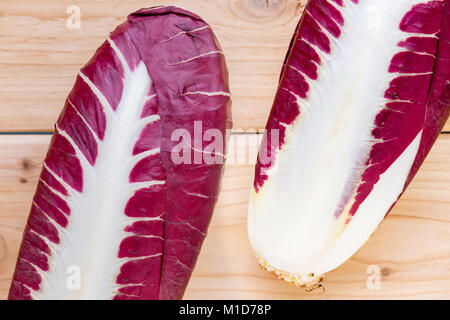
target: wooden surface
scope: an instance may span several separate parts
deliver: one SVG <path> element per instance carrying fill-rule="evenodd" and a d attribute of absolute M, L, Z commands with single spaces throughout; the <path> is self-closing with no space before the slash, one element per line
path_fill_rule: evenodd
<path fill-rule="evenodd" d="M 327 275 L 324 284 L 326 292 L 305 293 L 303 289 L 296 288 L 276 279 L 258 267 L 248 244 L 246 229 L 247 203 L 252 181 L 253 165 L 227 164 L 222 190 L 210 229 L 185 297 L 189 299 L 304 299 L 367 298 L 430 298 L 441 299 L 450 298 L 450 135 L 441 135 L 432 153 L 410 187 L 387 220 L 380 227 L 368 243 L 343 265 Z M 49 135 L 2 135 L 0 139 L 0 299 L 6 297 L 21 237 L 42 162 L 50 137 Z M 381 290 L 370 290 L 366 287 L 367 269 L 372 264 L 381 270 Z"/>
<path fill-rule="evenodd" d="M 306 0 L 168 0 L 164 1 L 104 0 L 100 1 L 84 0 L 21 0 L 7 1 L 0 1 L 0 131 L 51 131 L 54 123 L 66 97 L 74 82 L 77 72 L 88 60 L 110 32 L 132 12 L 140 8 L 163 4 L 171 4 L 181 6 L 199 14 L 213 26 L 224 48 L 230 73 L 231 90 L 233 95 L 233 117 L 235 129 L 263 128 L 271 106 L 281 67 L 288 45 Z M 78 5 L 81 11 L 81 29 L 68 30 L 66 20 L 70 15 L 66 13 L 67 8 L 73 4 Z M 446 126 L 445 131 L 450 131 L 450 125 Z"/>
<path fill-rule="evenodd" d="M 42 162 L 50 136 L 34 134 L 26 135 L 2 133 L 50 131 L 75 78 L 76 73 L 115 26 L 124 20 L 127 14 L 142 7 L 170 3 L 195 11 L 203 17 L 213 26 L 223 45 L 228 62 L 233 100 L 233 114 L 235 129 L 258 129 L 264 126 L 275 92 L 280 69 L 289 41 L 303 7 L 304 0 L 190 0 L 156 1 L 112 0 L 95 1 L 89 0 L 15 0 L 0 2 L 0 300 L 6 297 L 21 237 Z M 253 164 L 227 164 L 222 190 L 209 233 L 185 297 L 195 299 L 258 299 L 413 298 L 450 299 L 450 135 L 443 134 L 419 174 L 392 213 L 367 244 L 342 266 L 328 274 L 324 283 L 327 292 L 308 293 L 277 280 L 257 266 L 247 240 L 246 227 L 247 204 L 253 171 Z M 81 30 L 69 30 L 66 26 L 67 6 L 77 4 L 81 10 Z M 381 290 L 370 290 L 365 286 L 369 276 L 366 271 L 374 266 L 381 271 Z M 444 131 L 450 131 L 448 123 Z"/>

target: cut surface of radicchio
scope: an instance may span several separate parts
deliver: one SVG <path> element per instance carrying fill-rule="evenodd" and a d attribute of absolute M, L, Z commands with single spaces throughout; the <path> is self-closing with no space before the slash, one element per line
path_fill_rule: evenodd
<path fill-rule="evenodd" d="M 210 26 L 195 14 L 175 7 L 157 7 L 140 10 L 130 15 L 127 21 L 116 28 L 79 73 L 55 127 L 55 131 L 42 170 L 23 239 L 8 299 L 180 299 L 183 295 L 204 239 L 219 190 L 223 166 L 223 153 L 214 154 L 216 161 L 206 162 L 202 156 L 206 153 L 212 155 L 202 137 L 194 134 L 195 123 L 201 123 L 202 130 L 217 129 L 225 138 L 225 131 L 231 127 L 230 97 L 227 71 L 223 54 Z M 174 163 L 170 152 L 181 142 L 172 138 L 174 130 L 184 130 L 194 139 L 189 146 L 190 157 L 202 160 Z"/>
<path fill-rule="evenodd" d="M 301 286 L 315 287 L 323 274 L 342 264 L 369 238 L 399 198 L 414 176 L 434 143 L 447 119 L 450 111 L 450 0 L 309 0 L 291 43 L 283 68 L 276 97 L 266 126 L 267 130 L 256 167 L 248 221 L 249 238 L 261 265 L 279 277 Z"/>

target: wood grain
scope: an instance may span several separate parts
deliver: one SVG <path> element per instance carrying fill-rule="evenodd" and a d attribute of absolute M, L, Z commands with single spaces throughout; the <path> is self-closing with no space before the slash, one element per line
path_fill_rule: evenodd
<path fill-rule="evenodd" d="M 247 202 L 253 174 L 253 165 L 244 163 L 234 156 L 234 162 L 227 165 L 220 197 L 209 232 L 185 297 L 189 299 L 348 299 L 356 298 L 450 299 L 450 161 L 450 135 L 441 135 L 431 154 L 410 187 L 392 213 L 363 248 L 342 266 L 327 275 L 324 284 L 327 291 L 307 293 L 276 279 L 258 267 L 249 246 L 246 231 Z M 13 271 L 22 233 L 50 135 L 0 135 L 0 299 L 5 299 Z M 368 275 L 365 270 L 373 264 L 381 270 L 381 290 L 369 290 L 366 286 Z M 243 154 L 242 144 L 236 142 L 236 154 Z M 253 152 L 251 147 L 246 157 Z M 252 137 L 246 137 L 252 141 L 257 141 Z"/>
<path fill-rule="evenodd" d="M 109 32 L 126 19 L 128 14 L 140 8 L 170 3 L 196 12 L 213 25 L 226 54 L 230 75 L 230 80 L 234 103 L 233 114 L 235 128 L 259 128 L 264 127 L 276 88 L 281 65 L 304 1 L 270 1 L 269 7 L 259 6 L 259 1 L 245 0 L 234 0 L 130 1 L 110 0 L 106 1 L 40 0 L 38 5 L 35 0 L 16 0 L 12 2 L 0 1 L 0 88 L 0 131 L 51 131 L 54 123 L 73 84 L 77 73 L 93 54 L 95 50 L 105 39 Z M 67 6 L 77 4 L 81 10 L 81 30 L 69 30 L 66 26 L 66 19 L 70 16 L 66 12 Z"/>
<path fill-rule="evenodd" d="M 306 0 L 178 0 L 166 1 L 104 0 L 100 1 L 84 0 L 15 0 L 0 1 L 0 131 L 51 131 L 54 123 L 73 84 L 78 70 L 83 66 L 114 27 L 123 21 L 128 14 L 142 7 L 166 4 L 182 6 L 199 14 L 213 26 L 224 48 L 230 73 L 231 90 L 233 95 L 233 115 L 235 129 L 264 128 L 277 85 L 280 69 L 290 40 Z M 69 5 L 78 5 L 81 10 L 81 30 L 69 30 L 66 26 L 66 20 L 70 16 L 66 11 Z M 450 132 L 450 124 L 444 129 Z"/>

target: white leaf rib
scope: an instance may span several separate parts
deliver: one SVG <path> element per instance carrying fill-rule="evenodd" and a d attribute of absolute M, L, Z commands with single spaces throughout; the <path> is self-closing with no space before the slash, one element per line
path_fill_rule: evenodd
<path fill-rule="evenodd" d="M 89 87 L 94 94 L 98 99 L 102 106 L 104 112 L 107 118 L 111 118 L 114 114 L 112 107 L 109 103 L 106 98 L 103 94 L 89 78 L 80 71 L 79 75 L 85 82 Z"/>
<path fill-rule="evenodd" d="M 67 235 L 67 234 L 66 230 L 62 226 L 58 224 L 54 218 L 52 217 L 45 211 L 34 201 L 31 203 L 44 215 L 53 226 L 57 229 L 58 233 L 58 237 L 60 238 L 60 233 Z M 55 208 L 69 220 L 66 214 L 65 214 L 59 209 L 55 207 Z"/>
<path fill-rule="evenodd" d="M 59 182 L 67 191 L 69 195 L 69 197 L 73 197 L 75 198 L 78 193 L 76 190 L 55 173 L 52 169 L 48 167 L 48 166 L 44 161 L 43 166 L 50 174 L 51 174 L 53 178 Z"/>
<path fill-rule="evenodd" d="M 188 270 L 192 270 L 192 267 L 190 267 L 182 262 L 178 259 L 177 258 L 177 263 L 183 267 Z"/>
<path fill-rule="evenodd" d="M 107 40 L 119 59 L 123 67 L 125 72 L 130 72 L 131 70 L 122 53 L 115 43 L 114 42 L 109 36 L 107 39 Z"/>
<path fill-rule="evenodd" d="M 412 53 L 425 56 L 429 56 L 435 59 L 436 59 L 436 55 L 431 54 L 426 52 L 421 52 L 409 50 L 402 50 L 397 53 Z"/>
<path fill-rule="evenodd" d="M 203 154 L 207 154 L 211 155 L 218 156 L 225 158 L 225 155 L 223 153 L 219 152 L 213 152 L 207 151 L 200 149 L 196 148 L 191 144 L 183 138 L 184 143 L 192 150 L 196 152 L 198 152 Z"/>
<path fill-rule="evenodd" d="M 146 98 L 145 103 L 147 103 L 147 102 L 152 100 L 153 99 L 157 96 L 156 92 L 155 94 L 148 95 Z"/>
<path fill-rule="evenodd" d="M 198 247 L 193 245 L 187 241 L 182 239 L 171 239 L 167 241 L 174 242 L 180 242 L 190 247 L 196 251 L 196 252 L 200 252 L 200 249 Z"/>
<path fill-rule="evenodd" d="M 137 234 L 131 231 L 125 231 L 124 234 L 124 238 L 132 237 L 133 236 L 139 238 L 154 239 L 158 239 L 163 241 L 164 239 L 163 237 L 159 236 L 151 235 L 147 235 Z"/>
<path fill-rule="evenodd" d="M 218 54 L 223 54 L 223 52 L 219 50 L 215 50 L 213 51 L 207 52 L 190 58 L 185 60 L 183 60 L 173 63 L 168 63 L 169 66 L 173 66 L 178 65 L 184 63 L 190 62 L 199 58 L 211 55 Z"/>
<path fill-rule="evenodd" d="M 210 29 L 210 26 L 206 25 L 202 27 L 201 27 L 191 30 L 187 31 L 183 31 L 179 32 L 172 36 L 168 38 L 161 41 L 162 42 L 167 42 L 179 36 L 184 34 L 193 33 L 207 29 Z"/>
<path fill-rule="evenodd" d="M 167 182 L 164 180 L 151 180 L 153 181 L 139 182 L 135 182 L 129 183 L 129 185 L 128 190 L 134 194 L 134 192 L 139 191 L 137 190 L 148 188 L 152 186 L 161 185 L 163 185 Z"/>
<path fill-rule="evenodd" d="M 35 270 L 35 272 L 39 274 L 42 278 L 46 278 L 43 271 L 45 271 L 42 268 L 35 263 L 22 256 L 20 256 L 19 259 L 24 261 L 31 265 Z"/>
<path fill-rule="evenodd" d="M 188 92 L 181 94 L 181 96 L 194 95 L 198 95 L 215 96 L 222 96 L 231 97 L 231 94 L 227 92 L 210 92 L 197 91 L 193 92 Z"/>
<path fill-rule="evenodd" d="M 330 33 L 326 27 L 312 15 L 310 11 L 308 9 L 308 13 L 310 17 L 314 20 L 319 27 L 322 32 L 326 35 L 328 39 L 332 42 L 338 47 L 339 47 L 339 43 L 337 37 L 336 37 Z M 341 29 L 341 25 L 340 27 L 336 22 L 336 25 L 338 25 L 338 28 Z"/>
<path fill-rule="evenodd" d="M 42 299 L 42 296 L 36 291 L 38 290 L 34 290 L 34 289 L 27 285 L 22 282 L 16 281 L 18 283 L 22 286 L 29 290 L 30 291 L 30 295 L 35 301 L 36 299 L 34 298 Z"/>
<path fill-rule="evenodd" d="M 57 130 L 56 129 L 56 133 L 64 137 L 70 144 L 74 149 L 76 154 L 76 156 L 79 160 L 83 170 L 90 168 L 92 169 L 92 165 L 89 162 L 87 158 L 72 138 L 66 131 L 62 129 L 56 124 L 55 126 Z"/>
<path fill-rule="evenodd" d="M 151 222 L 160 221 L 164 221 L 163 216 L 165 215 L 163 214 L 160 215 L 155 217 L 133 217 L 125 216 L 124 219 L 127 223 L 125 223 L 129 226 L 134 223 L 137 222 Z"/>
<path fill-rule="evenodd" d="M 433 72 L 414 73 L 405 73 L 393 72 L 389 72 L 391 73 L 387 73 L 386 80 L 387 78 L 389 82 L 392 81 L 397 78 L 404 77 L 424 76 L 433 74 Z"/>
<path fill-rule="evenodd" d="M 56 244 L 47 238 L 48 237 L 37 232 L 30 227 L 29 232 L 34 234 L 40 238 L 48 247 L 50 250 L 50 254 L 48 254 L 44 252 L 47 256 L 53 256 L 54 254 L 57 250 L 56 248 Z"/>
<path fill-rule="evenodd" d="M 405 38 L 404 38 L 400 41 L 405 41 L 410 38 L 413 37 L 430 38 L 438 39 L 440 38 L 436 35 L 438 34 L 425 34 L 421 33 L 407 32 L 403 32 L 401 33 L 405 34 Z"/>
<path fill-rule="evenodd" d="M 131 261 L 141 260 L 151 258 L 156 258 L 162 256 L 162 253 L 156 253 L 158 254 L 146 255 L 148 256 L 131 257 L 120 258 L 121 262 L 125 263 Z"/>
<path fill-rule="evenodd" d="M 115 288 L 119 288 L 119 289 L 131 287 L 140 286 L 142 287 L 146 285 L 142 282 L 139 283 L 131 284 L 125 284 L 116 286 Z M 130 294 L 126 294 L 121 292 L 115 292 L 118 294 L 123 294 L 128 295 Z M 129 295 L 132 296 L 134 295 Z"/>
<path fill-rule="evenodd" d="M 184 190 L 183 191 L 184 193 L 191 196 L 207 199 L 211 198 L 210 197 L 204 194 L 199 193 L 195 192 L 188 192 Z"/>
<path fill-rule="evenodd" d="M 140 119 L 137 123 L 134 130 L 134 131 L 138 133 L 136 135 L 139 137 L 140 134 L 145 127 L 150 124 L 158 121 L 161 120 L 161 117 L 157 114 L 154 115 L 151 115 Z"/>
<path fill-rule="evenodd" d="M 410 103 L 414 103 L 413 102 L 409 100 L 395 99 L 391 99 L 383 98 L 381 101 L 382 105 L 383 104 L 394 102 Z"/>
<path fill-rule="evenodd" d="M 134 155 L 130 160 L 129 166 L 130 170 L 131 171 L 140 161 L 149 156 L 154 155 L 160 154 L 160 148 L 156 148 L 154 149 L 148 150 L 144 152 Z"/>
<path fill-rule="evenodd" d="M 47 187 L 52 193 L 56 195 L 62 199 L 67 203 L 69 202 L 68 199 L 68 197 L 55 189 L 46 182 L 41 178 L 39 178 L 39 181 Z"/>
<path fill-rule="evenodd" d="M 331 5 L 342 14 L 342 10 L 343 8 L 333 1 L 328 1 L 328 4 Z M 335 23 L 339 25 L 337 22 Z"/>
<path fill-rule="evenodd" d="M 304 38 L 300 37 L 299 39 L 300 39 L 309 45 L 315 52 L 319 57 L 321 61 L 322 64 L 324 59 L 325 60 L 328 61 L 329 59 L 329 54 L 328 54 L 324 52 L 316 45 L 311 43 L 311 42 Z"/>
<path fill-rule="evenodd" d="M 303 76 L 304 80 L 307 82 L 310 87 L 315 86 L 314 81 L 311 77 L 304 72 L 299 69 L 295 67 L 290 64 L 287 66 L 292 69 L 298 73 Z"/>
<path fill-rule="evenodd" d="M 94 131 L 90 124 L 89 124 L 85 118 L 79 111 L 75 106 L 70 99 L 69 97 L 68 99 L 69 105 L 74 109 L 77 114 L 82 120 L 83 122 L 89 130 L 94 138 L 97 144 L 101 144 L 102 143 L 96 131 Z"/>
<path fill-rule="evenodd" d="M 51 283 L 50 278 L 47 273 L 48 272 L 43 270 L 43 269 L 33 262 L 27 259 L 22 256 L 20 256 L 19 259 L 24 261 L 31 265 L 35 271 L 41 278 L 41 282 L 45 280 L 46 282 Z M 47 262 L 50 268 L 50 260 L 47 261 L 49 262 Z M 36 292 L 36 290 L 33 291 Z"/>
<path fill-rule="evenodd" d="M 192 229 L 196 231 L 205 236 L 206 236 L 206 233 L 204 232 L 200 229 L 192 225 L 190 222 L 186 221 L 182 221 L 178 220 L 178 221 L 172 223 L 177 224 L 179 224 L 188 226 Z M 177 240 L 180 241 L 186 242 L 186 240 Z"/>
<path fill-rule="evenodd" d="M 287 92 L 293 96 L 295 99 L 296 97 L 296 103 L 300 112 L 302 111 L 301 105 L 302 99 L 300 96 L 290 90 L 283 87 L 281 89 Z"/>
<path fill-rule="evenodd" d="M 344 7 L 349 6 L 352 10 L 356 10 L 357 8 L 356 4 L 354 3 L 350 0 L 343 0 L 344 2 Z"/>

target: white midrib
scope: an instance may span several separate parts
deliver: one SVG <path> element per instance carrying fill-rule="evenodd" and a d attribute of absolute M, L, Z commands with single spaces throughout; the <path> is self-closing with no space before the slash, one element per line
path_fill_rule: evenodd
<path fill-rule="evenodd" d="M 100 99 L 104 107 L 107 123 L 104 138 L 98 145 L 98 156 L 94 167 L 90 166 L 84 158 L 81 162 L 83 167 L 83 192 L 69 199 L 71 212 L 66 230 L 67 237 L 63 237 L 59 246 L 61 250 L 58 255 L 50 257 L 50 271 L 46 274 L 48 281 L 43 281 L 41 287 L 42 297 L 49 299 L 110 299 L 116 294 L 119 287 L 115 283 L 121 266 L 126 260 L 118 259 L 118 250 L 121 242 L 128 234 L 124 232 L 125 226 L 130 224 L 134 219 L 125 217 L 124 210 L 126 204 L 134 192 L 141 184 L 129 184 L 129 175 L 140 156 L 132 157 L 132 150 L 145 124 L 156 120 L 156 117 L 140 119 L 141 114 L 152 82 L 145 66 L 142 62 L 133 72 L 126 68 L 122 98 L 116 111 L 112 111 L 104 98 Z M 66 272 L 68 267 L 74 265 L 81 271 L 81 289 L 68 289 L 67 284 L 69 276 Z M 92 90 L 98 92 L 92 83 L 88 83 Z M 165 183 L 160 181 L 147 184 Z"/>

